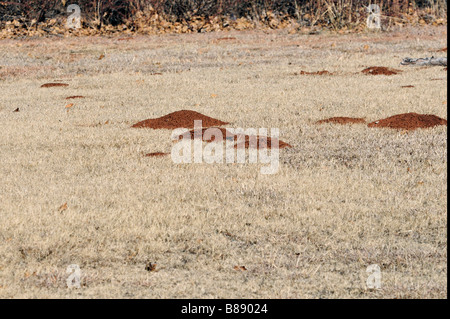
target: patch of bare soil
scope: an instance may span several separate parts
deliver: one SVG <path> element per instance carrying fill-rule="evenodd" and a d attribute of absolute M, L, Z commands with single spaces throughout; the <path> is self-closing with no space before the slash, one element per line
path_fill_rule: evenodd
<path fill-rule="evenodd" d="M 370 67 L 363 70 L 361 72 L 367 75 L 393 75 L 397 74 L 401 72 L 401 70 L 393 69 L 385 67 L 381 67 L 375 66 L 374 67 Z"/>
<path fill-rule="evenodd" d="M 372 122 L 367 125 L 370 127 L 375 127 L 380 128 L 384 127 L 396 129 L 413 130 L 420 128 L 426 128 L 433 127 L 439 125 L 447 125 L 447 120 L 441 118 L 434 115 L 427 114 L 407 113 L 395 115 L 384 119 L 382 119 Z"/>
<path fill-rule="evenodd" d="M 54 87 L 65 87 L 69 86 L 68 84 L 64 83 L 46 83 L 42 85 L 41 84 L 41 88 Z"/>
<path fill-rule="evenodd" d="M 345 124 L 351 124 L 362 123 L 366 123 L 365 119 L 363 118 L 342 117 L 341 117 L 334 117 L 330 118 L 317 121 L 316 124 L 330 123 Z"/>
<path fill-rule="evenodd" d="M 148 119 L 137 123 L 131 126 L 134 128 L 141 128 L 164 129 L 189 128 L 194 128 L 194 120 L 202 120 L 202 127 L 206 127 L 219 126 L 224 125 L 229 123 L 201 114 L 195 111 L 187 110 L 180 110 L 155 119 Z"/>

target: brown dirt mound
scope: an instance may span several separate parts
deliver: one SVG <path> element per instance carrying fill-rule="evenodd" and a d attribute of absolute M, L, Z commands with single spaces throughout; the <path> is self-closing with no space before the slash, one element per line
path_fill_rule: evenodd
<path fill-rule="evenodd" d="M 69 85 L 65 83 L 46 83 L 42 85 L 41 84 L 41 88 L 48 87 L 65 87 Z"/>
<path fill-rule="evenodd" d="M 326 70 L 319 71 L 313 72 L 307 72 L 302 70 L 302 71 L 299 72 L 301 73 L 294 73 L 294 75 L 299 75 L 297 74 L 304 75 L 330 75 L 334 74 Z"/>
<path fill-rule="evenodd" d="M 234 147 L 235 148 L 242 147 L 243 144 L 245 149 L 246 148 L 259 148 L 257 149 L 266 148 L 272 148 L 272 139 L 269 137 L 256 136 L 256 140 L 252 138 L 251 140 L 249 136 L 245 136 L 245 140 L 237 142 Z M 278 147 L 279 149 L 288 147 L 289 148 L 293 147 L 291 145 L 281 140 L 278 140 Z"/>
<path fill-rule="evenodd" d="M 202 127 L 208 127 L 224 125 L 229 123 L 215 119 L 194 111 L 188 110 L 180 110 L 155 119 L 148 119 L 137 123 L 131 126 L 134 128 L 142 128 L 165 129 L 188 128 L 194 128 L 194 120 L 202 120 Z"/>
<path fill-rule="evenodd" d="M 70 96 L 65 98 L 66 100 L 71 99 L 86 98 L 83 96 Z"/>
<path fill-rule="evenodd" d="M 370 67 L 363 70 L 361 72 L 368 75 L 393 75 L 397 74 L 401 72 L 401 70 L 387 68 L 385 67 L 378 67 L 374 66 L 376 67 Z"/>
<path fill-rule="evenodd" d="M 366 123 L 365 119 L 364 118 L 360 118 L 342 117 L 333 117 L 326 119 L 317 121 L 316 124 L 330 123 L 345 124 L 365 123 Z"/>
<path fill-rule="evenodd" d="M 367 125 L 370 127 L 385 127 L 389 128 L 398 129 L 413 130 L 419 128 L 427 128 L 439 125 L 447 125 L 447 120 L 441 118 L 434 115 L 425 114 L 409 113 L 405 113 L 392 116 L 387 118 L 372 122 Z"/>
<path fill-rule="evenodd" d="M 158 157 L 162 156 L 169 155 L 169 153 L 158 152 L 154 152 L 152 153 L 148 153 L 143 156 L 148 157 Z"/>

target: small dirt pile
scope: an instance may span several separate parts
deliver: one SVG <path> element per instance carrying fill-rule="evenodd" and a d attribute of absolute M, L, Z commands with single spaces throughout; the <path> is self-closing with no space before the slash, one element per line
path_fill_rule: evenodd
<path fill-rule="evenodd" d="M 370 67 L 363 70 L 361 72 L 367 75 L 393 75 L 397 74 L 401 72 L 401 70 L 387 68 L 385 67 L 381 67 L 373 66 L 375 67 Z"/>
<path fill-rule="evenodd" d="M 334 117 L 326 119 L 317 121 L 316 124 L 330 123 L 345 124 L 351 124 L 362 123 L 366 123 L 365 119 L 364 118 L 360 118 L 342 117 Z"/>
<path fill-rule="evenodd" d="M 137 123 L 131 126 L 134 128 L 141 128 L 164 129 L 189 128 L 194 128 L 194 120 L 202 120 L 202 127 L 206 127 L 219 126 L 224 125 L 229 123 L 216 119 L 212 118 L 197 112 L 189 110 L 180 110 L 155 119 L 148 119 Z"/>
<path fill-rule="evenodd" d="M 447 120 L 441 118 L 434 115 L 427 114 L 407 113 L 396 115 L 383 119 L 372 122 L 367 125 L 370 127 L 375 127 L 379 128 L 384 127 L 396 129 L 413 130 L 420 128 L 426 128 L 433 127 L 439 125 L 447 125 Z"/>
<path fill-rule="evenodd" d="M 75 99 L 84 98 L 84 96 L 70 96 L 65 98 L 66 100 L 71 99 Z"/>
<path fill-rule="evenodd" d="M 161 157 L 167 155 L 169 155 L 169 153 L 158 152 L 154 152 L 152 153 L 148 153 L 143 156 L 148 157 Z"/>
<path fill-rule="evenodd" d="M 69 85 L 65 83 L 46 83 L 42 85 L 41 84 L 41 88 L 54 87 L 65 87 Z"/>

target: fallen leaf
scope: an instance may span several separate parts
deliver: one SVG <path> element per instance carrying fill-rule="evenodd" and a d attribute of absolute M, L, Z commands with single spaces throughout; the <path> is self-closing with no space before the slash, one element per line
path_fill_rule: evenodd
<path fill-rule="evenodd" d="M 150 271 L 148 272 L 156 271 L 156 264 L 151 264 L 153 263 L 149 262 L 146 265 L 145 270 Z"/>
<path fill-rule="evenodd" d="M 211 94 L 211 98 L 215 98 L 219 95 L 216 94 Z"/>
<path fill-rule="evenodd" d="M 62 212 L 68 209 L 68 207 L 67 202 L 65 203 L 64 204 L 60 206 L 58 210 L 60 211 L 58 212 Z"/>
<path fill-rule="evenodd" d="M 235 266 L 233 267 L 235 270 L 239 270 L 243 271 L 247 270 L 245 266 Z"/>
<path fill-rule="evenodd" d="M 104 54 L 101 54 L 98 59 L 99 60 L 103 59 L 105 56 Z"/>
<path fill-rule="evenodd" d="M 70 108 L 75 104 L 72 103 L 70 103 L 66 105 L 65 108 Z"/>
<path fill-rule="evenodd" d="M 368 50 L 370 47 L 370 46 L 366 44 L 365 46 L 364 44 L 364 48 L 363 46 L 364 50 Z"/>
<path fill-rule="evenodd" d="M 32 277 L 30 276 L 35 276 L 36 274 L 36 272 L 31 273 L 29 272 L 25 272 L 24 277 L 27 278 Z"/>

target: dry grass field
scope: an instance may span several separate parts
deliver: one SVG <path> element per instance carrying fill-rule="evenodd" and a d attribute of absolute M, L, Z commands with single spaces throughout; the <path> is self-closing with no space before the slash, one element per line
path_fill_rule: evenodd
<path fill-rule="evenodd" d="M 338 116 L 362 117 L 368 122 L 407 112 L 434 114 L 447 120 L 447 72 L 441 67 L 399 66 L 403 57 L 446 56 L 446 27 L 411 28 L 380 33 L 310 35 L 255 31 L 128 37 L 37 38 L 0 41 L 0 298 L 447 298 L 447 125 L 411 131 L 369 127 L 365 124 L 315 124 L 317 120 Z M 180 110 L 192 110 L 231 123 L 225 127 L 260 128 L 279 128 L 281 139 L 294 147 L 280 150 L 280 168 L 275 175 L 260 174 L 261 163 L 229 164 L 174 164 L 170 156 L 144 157 L 144 153 L 172 151 L 171 131 L 131 128 L 134 123 Z M 366 268 L 374 263 L 381 267 L 381 289 L 368 289 Z M 68 289 L 66 268 L 73 263 L 81 268 L 81 288 Z M 396 75 L 367 75 L 360 72 L 371 66 L 383 66 L 403 71 Z M 68 83 L 67 87 L 40 87 L 47 82 Z M 301 71 L 314 72 L 327 69 L 328 75 L 305 75 Z M 84 98 L 66 100 L 70 95 Z"/>

